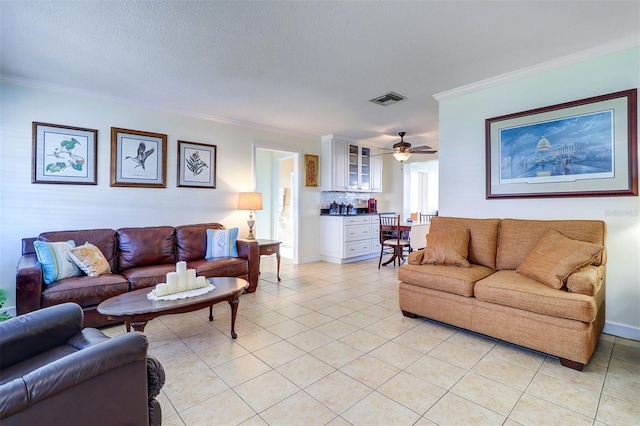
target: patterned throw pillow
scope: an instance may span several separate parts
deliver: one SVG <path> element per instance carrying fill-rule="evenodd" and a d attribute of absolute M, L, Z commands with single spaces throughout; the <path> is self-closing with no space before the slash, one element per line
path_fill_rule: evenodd
<path fill-rule="evenodd" d="M 50 284 L 61 279 L 83 275 L 83 273 L 73 262 L 68 259 L 67 255 L 70 250 L 75 247 L 75 243 L 72 239 L 66 242 L 51 242 L 35 241 L 34 246 L 38 260 L 42 266 L 45 284 Z"/>
<path fill-rule="evenodd" d="M 104 274 L 111 273 L 110 266 L 107 260 L 99 248 L 87 242 L 84 245 L 73 248 L 68 252 L 69 259 L 81 269 L 86 274 L 91 277 L 95 277 Z"/>
<path fill-rule="evenodd" d="M 230 228 L 232 229 L 220 230 L 207 229 L 206 233 L 207 237 L 207 245 L 205 258 L 207 259 L 219 257 L 238 257 L 236 242 L 238 232 L 238 228 Z"/>

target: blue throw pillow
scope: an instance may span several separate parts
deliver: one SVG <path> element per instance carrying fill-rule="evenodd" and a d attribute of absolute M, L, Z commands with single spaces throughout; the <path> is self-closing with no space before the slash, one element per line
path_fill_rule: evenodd
<path fill-rule="evenodd" d="M 51 242 L 35 241 L 34 246 L 38 260 L 42 266 L 45 284 L 50 284 L 61 279 L 84 275 L 80 268 L 68 258 L 68 254 L 71 249 L 75 247 L 75 243 L 72 239 L 66 242 Z"/>
<path fill-rule="evenodd" d="M 207 237 L 207 245 L 205 258 L 207 259 L 219 257 L 238 257 L 236 242 L 238 232 L 238 228 L 230 228 L 232 229 L 220 230 L 207 229 L 206 233 Z"/>

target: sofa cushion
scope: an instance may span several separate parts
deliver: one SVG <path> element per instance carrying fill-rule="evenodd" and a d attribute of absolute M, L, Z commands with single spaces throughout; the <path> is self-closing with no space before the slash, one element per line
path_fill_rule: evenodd
<path fill-rule="evenodd" d="M 164 264 L 162 265 L 154 265 L 132 268 L 122 271 L 122 275 L 128 280 L 130 285 L 129 288 L 132 291 L 142 288 L 152 287 L 160 283 L 166 283 L 166 277 L 167 273 L 176 271 L 176 264 Z"/>
<path fill-rule="evenodd" d="M 577 293 L 591 296 L 595 295 L 604 282 L 605 266 L 598 266 L 588 265 L 569 275 L 566 281 L 566 286 L 569 292 Z"/>
<path fill-rule="evenodd" d="M 42 265 L 44 284 L 50 284 L 56 281 L 72 277 L 83 275 L 83 273 L 76 264 L 71 261 L 67 256 L 70 250 L 75 247 L 75 242 L 71 240 L 64 242 L 53 242 L 35 241 L 34 246 L 38 260 Z"/>
<path fill-rule="evenodd" d="M 62 231 L 48 232 L 40 234 L 39 239 L 43 241 L 62 241 L 73 240 L 80 244 L 88 242 L 98 247 L 109 263 L 111 271 L 115 271 L 117 266 L 116 247 L 116 231 L 111 229 L 92 229 L 88 230 Z"/>
<path fill-rule="evenodd" d="M 167 226 L 162 226 L 158 227 L 132 228 L 122 228 L 117 231 L 117 237 L 119 250 L 118 261 L 120 272 L 130 268 L 153 265 L 174 264 L 174 268 L 176 263 L 175 244 L 175 228 Z"/>
<path fill-rule="evenodd" d="M 503 219 L 500 225 L 500 241 L 497 253 L 496 268 L 500 270 L 505 269 L 516 270 L 541 238 L 550 230 L 555 230 L 570 238 L 603 246 L 605 242 L 606 232 L 605 222 L 594 220 L 533 220 Z M 606 263 L 606 255 L 604 250 L 594 261 L 595 266 Z"/>
<path fill-rule="evenodd" d="M 493 303 L 551 316 L 576 320 L 589 323 L 595 320 L 597 313 L 597 304 L 593 297 L 551 288 L 540 282 L 520 274 L 512 270 L 501 270 L 475 283 L 474 294 L 477 300 Z"/>
<path fill-rule="evenodd" d="M 207 245 L 205 259 L 208 259 L 222 257 L 238 257 L 237 244 L 236 244 L 238 232 L 238 228 L 232 228 L 230 229 L 221 230 L 213 229 L 207 229 L 206 233 L 207 239 Z"/>
<path fill-rule="evenodd" d="M 69 259 L 75 263 L 86 275 L 93 277 L 112 272 L 108 262 L 100 250 L 94 245 L 87 242 L 83 245 L 70 249 L 68 255 Z"/>
<path fill-rule="evenodd" d="M 226 257 L 222 258 L 217 258 L 197 260 L 188 264 L 188 268 L 195 269 L 198 276 L 205 276 L 206 278 L 217 277 L 235 277 L 248 276 L 249 272 L 248 265 L 246 259 L 231 257 Z"/>
<path fill-rule="evenodd" d="M 602 246 L 568 238 L 556 230 L 549 230 L 538 242 L 532 250 L 525 258 L 516 271 L 521 274 L 537 280 L 555 289 L 561 288 L 569 274 L 586 265 L 591 264 L 595 257 L 599 255 L 603 249 Z"/>
<path fill-rule="evenodd" d="M 500 219 L 473 219 L 437 216 L 432 218 L 430 228 L 430 232 L 452 228 L 469 230 L 469 243 L 467 260 L 472 264 L 482 265 L 496 270 L 496 253 L 498 245 L 498 234 Z"/>
<path fill-rule="evenodd" d="M 176 236 L 177 260 L 189 262 L 205 258 L 207 241 L 206 234 L 207 229 L 224 229 L 224 225 L 217 223 L 204 223 L 206 224 L 183 225 L 175 228 Z"/>
<path fill-rule="evenodd" d="M 469 242 L 469 231 L 466 229 L 446 229 L 431 231 L 426 235 L 427 244 L 421 264 L 444 265 L 448 265 L 468 268 L 470 265 L 467 259 Z"/>
<path fill-rule="evenodd" d="M 398 279 L 403 282 L 418 286 L 447 292 L 471 298 L 474 294 L 474 284 L 478 281 L 488 276 L 494 272 L 493 269 L 480 265 L 471 264 L 469 268 L 461 268 L 456 266 L 438 265 L 419 265 L 407 264 L 400 267 L 398 271 Z"/>
<path fill-rule="evenodd" d="M 50 306 L 66 302 L 73 302 L 83 307 L 94 306 L 111 297 L 127 292 L 129 288 L 129 283 L 123 276 L 116 274 L 105 274 L 97 277 L 89 277 L 85 276 L 69 278 L 56 282 L 46 287 L 42 293 L 42 307 Z"/>

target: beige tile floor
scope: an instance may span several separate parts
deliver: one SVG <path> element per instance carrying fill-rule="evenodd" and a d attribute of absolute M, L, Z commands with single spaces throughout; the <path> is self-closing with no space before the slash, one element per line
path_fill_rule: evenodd
<path fill-rule="evenodd" d="M 556 358 L 429 320 L 404 318 L 397 307 L 397 269 L 390 267 L 377 268 L 377 259 L 343 265 L 320 262 L 296 266 L 283 258 L 280 284 L 275 277 L 275 257 L 262 257 L 262 276 L 257 293 L 242 295 L 236 326 L 237 340 L 230 339 L 230 308 L 225 302 L 214 306 L 214 321 L 209 323 L 207 311 L 159 317 L 150 322 L 144 330 L 150 341 L 150 352 L 161 361 L 166 371 L 166 383 L 159 397 L 165 425 L 482 425 L 623 425 L 640 424 L 640 342 L 603 335 L 592 360 L 581 373 L 562 367 Z M 123 325 L 104 329 L 110 336 L 124 332 Z"/>

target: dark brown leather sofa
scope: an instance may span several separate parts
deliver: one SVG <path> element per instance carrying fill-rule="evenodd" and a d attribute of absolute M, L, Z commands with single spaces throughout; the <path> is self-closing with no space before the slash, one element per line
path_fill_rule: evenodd
<path fill-rule="evenodd" d="M 220 223 L 208 223 L 173 227 L 167 226 L 135 228 L 103 229 L 48 232 L 42 233 L 36 238 L 23 238 L 22 243 L 22 253 L 16 272 L 16 307 L 18 315 L 65 302 L 74 302 L 82 307 L 85 317 L 84 324 L 88 327 L 96 327 L 113 323 L 96 311 L 97 306 L 106 299 L 136 289 L 153 286 L 166 280 L 166 273 L 175 270 L 176 261 L 186 261 L 188 269 L 195 269 L 197 274 L 207 277 L 239 277 L 249 282 L 248 292 L 254 292 L 258 286 L 260 257 L 258 243 L 254 240 L 237 239 L 238 257 L 225 257 L 206 259 L 206 229 L 225 229 Z M 112 273 L 93 277 L 84 276 L 68 278 L 45 285 L 41 266 L 37 259 L 33 245 L 36 239 L 49 242 L 73 240 L 78 246 L 88 242 L 98 247 L 109 262 Z"/>
<path fill-rule="evenodd" d="M 13 318 L 0 324 L 0 422 L 3 426 L 16 425 L 161 425 L 162 416 L 160 404 L 155 399 L 164 384 L 165 376 L 161 364 L 147 353 L 148 341 L 142 333 L 134 332 L 110 338 L 95 328 L 82 328 L 83 316 L 81 308 L 74 303 L 65 303 Z"/>

